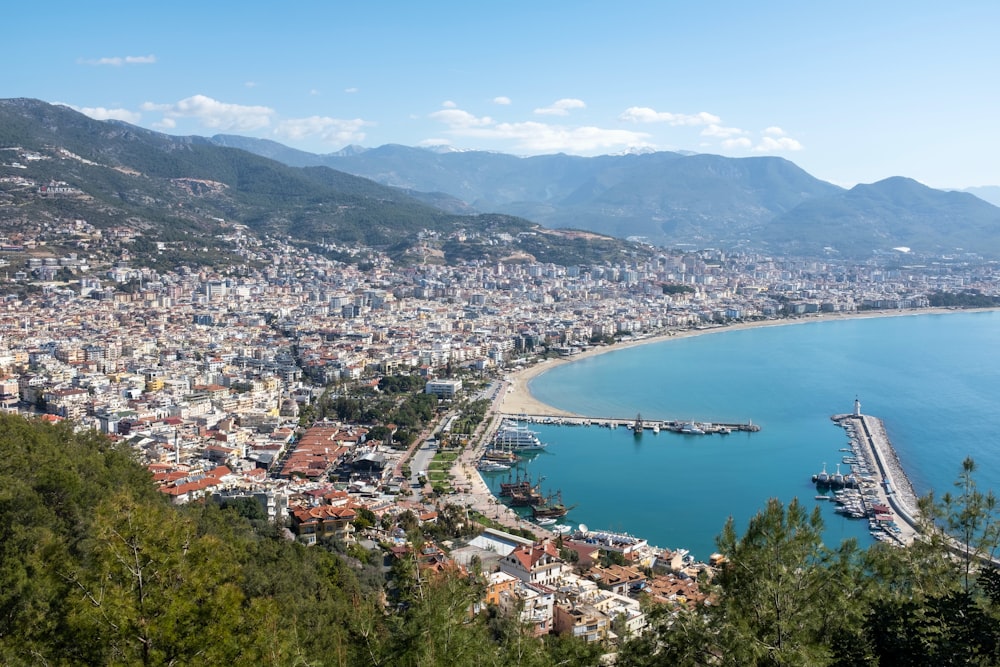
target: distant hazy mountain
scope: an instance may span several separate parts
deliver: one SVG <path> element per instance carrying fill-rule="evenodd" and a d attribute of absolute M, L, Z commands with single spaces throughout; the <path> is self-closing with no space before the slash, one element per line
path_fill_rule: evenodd
<path fill-rule="evenodd" d="M 908 178 L 894 177 L 871 184 L 863 184 L 832 196 L 810 200 L 772 221 L 760 236 L 778 251 L 813 254 L 826 248 L 847 256 L 865 255 L 875 251 L 887 251 L 895 247 L 906 247 L 915 252 L 942 254 L 976 252 L 1000 257 L 1000 209 L 968 193 L 935 190 Z"/>
<path fill-rule="evenodd" d="M 440 152 L 397 145 L 387 145 L 363 151 L 307 157 L 295 151 L 280 158 L 270 141 L 255 148 L 253 143 L 214 136 L 215 141 L 272 156 L 294 165 L 321 164 L 389 185 L 414 191 L 445 192 L 465 202 L 476 210 L 502 212 L 537 221 L 549 227 L 573 227 L 621 237 L 638 236 L 658 244 L 737 244 L 752 236 L 759 226 L 809 199 L 838 192 L 841 188 L 816 179 L 785 159 L 770 157 L 735 159 L 712 155 L 655 152 L 585 158 L 560 154 L 522 158 L 504 154 L 478 151 Z"/>
<path fill-rule="evenodd" d="M 995 206 L 1000 206 L 1000 186 L 979 186 L 966 188 L 960 191 L 972 194 L 985 201 Z"/>
<path fill-rule="evenodd" d="M 304 164 L 320 164 L 414 192 L 446 193 L 455 199 L 437 198 L 452 211 L 463 211 L 455 200 L 463 201 L 473 210 L 502 212 L 537 221 L 549 227 L 575 227 L 621 237 L 640 237 L 654 244 L 761 248 L 775 251 L 862 257 L 901 246 L 928 252 L 953 253 L 965 248 L 1000 254 L 1000 210 L 982 200 L 1000 199 L 1000 188 L 970 188 L 980 199 L 964 194 L 933 190 L 901 176 L 847 190 L 817 179 L 787 160 L 773 157 L 728 158 L 715 155 L 660 152 L 586 158 L 559 154 L 524 158 L 489 152 L 443 152 L 395 145 L 310 156 L 296 152 L 277 158 Z M 252 140 L 239 143 L 244 149 L 278 155 L 269 141 L 256 148 Z"/>
<path fill-rule="evenodd" d="M 14 167 L 0 154 L 0 175 L 66 182 L 91 198 L 39 198 L 30 189 L 6 187 L 0 198 L 0 221 L 13 225 L 38 219 L 78 216 L 97 224 L 132 224 L 170 234 L 198 232 L 212 239 L 214 220 L 238 221 L 261 233 L 285 234 L 307 241 L 321 238 L 381 246 L 405 253 L 427 229 L 444 234 L 462 229 L 446 245 L 449 258 L 502 257 L 509 249 L 481 239 L 479 231 L 504 231 L 517 242 L 517 252 L 555 261 L 587 261 L 597 241 L 556 234 L 524 234 L 534 221 L 550 228 L 584 229 L 621 238 L 640 237 L 657 245 L 713 246 L 860 257 L 902 246 L 929 253 L 981 252 L 1000 258 L 1000 209 L 970 194 L 933 190 L 902 176 L 846 190 L 817 179 L 787 160 L 773 157 L 729 158 L 714 155 L 661 152 L 583 158 L 559 154 L 524 158 L 491 152 L 426 149 L 392 145 L 369 149 L 350 147 L 335 154 L 315 155 L 268 141 L 234 137 L 173 137 L 115 121 L 96 121 L 70 109 L 30 99 L 0 100 L 0 148 L 21 146 L 49 157 Z M 621 256 L 625 246 L 601 241 L 603 257 Z"/>

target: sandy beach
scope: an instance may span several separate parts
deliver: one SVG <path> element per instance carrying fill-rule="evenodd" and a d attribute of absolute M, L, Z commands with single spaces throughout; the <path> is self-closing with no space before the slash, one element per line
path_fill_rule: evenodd
<path fill-rule="evenodd" d="M 928 308 L 921 309 L 894 311 L 867 311 L 855 313 L 823 313 L 793 318 L 775 319 L 690 329 L 678 329 L 638 339 L 629 340 L 611 345 L 596 346 L 571 356 L 549 359 L 510 373 L 505 378 L 505 387 L 497 407 L 498 412 L 505 415 L 581 416 L 543 403 L 532 396 L 528 387 L 532 379 L 558 366 L 601 354 L 637 346 L 677 339 L 763 327 L 783 326 L 848 319 L 858 319 L 985 311 L 994 309 L 962 309 Z"/>

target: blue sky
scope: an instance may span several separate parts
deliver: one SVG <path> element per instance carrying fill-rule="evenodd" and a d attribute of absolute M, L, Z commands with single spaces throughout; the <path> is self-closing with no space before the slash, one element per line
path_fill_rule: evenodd
<path fill-rule="evenodd" d="M 511 1 L 505 2 L 258 2 L 86 3 L 57 0 L 43 4 L 10 3 L 4 8 L 0 97 L 30 97 L 68 105 L 96 118 L 115 118 L 171 134 L 209 136 L 222 133 L 266 138 L 315 153 L 333 152 L 347 145 L 440 145 L 527 155 L 562 152 L 579 155 L 617 153 L 633 148 L 705 152 L 735 157 L 774 155 L 789 159 L 819 178 L 847 186 L 902 174 L 937 188 L 1000 185 L 1000 37 L 1000 2 L 825 2 Z"/>

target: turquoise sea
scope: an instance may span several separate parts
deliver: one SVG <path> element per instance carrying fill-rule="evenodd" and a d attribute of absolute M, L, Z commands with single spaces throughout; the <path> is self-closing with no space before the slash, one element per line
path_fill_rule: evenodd
<path fill-rule="evenodd" d="M 900 460 L 918 494 L 951 490 L 966 455 L 976 459 L 980 489 L 1000 489 L 1000 311 L 834 320 L 718 332 L 623 349 L 561 365 L 535 378 L 528 387 L 536 398 L 558 408 L 585 415 L 659 419 L 758 423 L 761 432 L 703 436 L 647 431 L 638 438 L 626 427 L 532 425 L 549 448 L 523 462 L 524 469 L 533 479 L 544 478 L 543 489 L 561 492 L 564 503 L 573 507 L 564 523 L 632 533 L 657 546 L 688 549 L 701 560 L 715 551 L 715 538 L 731 515 L 740 531 L 770 497 L 822 505 L 829 543 L 856 536 L 863 546 L 871 543 L 866 522 L 840 518 L 829 503 L 816 500 L 810 477 L 824 465 L 833 473 L 847 443 L 846 434 L 829 420 L 832 414 L 850 412 L 857 396 L 865 413 L 882 418 Z M 483 475 L 496 490 L 507 474 Z"/>

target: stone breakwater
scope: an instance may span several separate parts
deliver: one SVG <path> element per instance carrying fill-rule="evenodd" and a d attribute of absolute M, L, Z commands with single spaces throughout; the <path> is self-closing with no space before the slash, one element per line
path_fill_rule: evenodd
<path fill-rule="evenodd" d="M 892 509 L 901 531 L 898 537 L 902 543 L 909 543 L 919 531 L 917 496 L 886 433 L 883 422 L 879 419 L 871 416 L 855 414 L 834 416 L 833 420 L 846 429 L 852 440 L 852 449 L 858 454 L 864 457 L 867 468 L 880 477 L 876 488 L 879 501 Z"/>
<path fill-rule="evenodd" d="M 898 502 L 907 512 L 912 517 L 916 517 L 918 513 L 917 495 L 912 486 L 885 431 L 884 424 L 880 419 L 869 416 L 861 416 L 873 447 L 881 459 L 881 465 L 886 477 L 891 485 Z"/>

